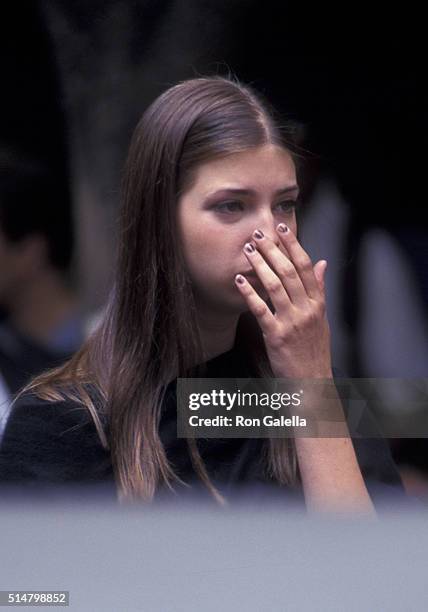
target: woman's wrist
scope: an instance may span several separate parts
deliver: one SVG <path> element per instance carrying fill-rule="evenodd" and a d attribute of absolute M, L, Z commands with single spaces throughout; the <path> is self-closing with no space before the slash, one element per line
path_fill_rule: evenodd
<path fill-rule="evenodd" d="M 298 464 L 308 508 L 321 511 L 356 512 L 375 514 L 374 509 L 361 472 L 349 432 L 346 418 L 341 401 L 334 384 L 327 382 L 328 388 L 324 394 L 318 384 L 306 393 L 303 412 L 308 424 L 308 431 L 314 434 L 310 437 L 303 435 L 301 431 L 296 431 L 295 444 Z"/>
<path fill-rule="evenodd" d="M 354 449 L 350 438 L 295 438 L 296 451 L 306 503 L 309 510 L 316 511 L 325 511 L 375 514 L 374 507 L 366 487 L 356 458 Z"/>

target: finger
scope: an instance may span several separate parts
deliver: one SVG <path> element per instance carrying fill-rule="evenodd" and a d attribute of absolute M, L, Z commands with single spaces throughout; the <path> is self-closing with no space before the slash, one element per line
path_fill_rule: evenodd
<path fill-rule="evenodd" d="M 267 336 L 273 335 L 276 327 L 276 323 L 275 318 L 265 301 L 261 299 L 248 280 L 243 275 L 239 274 L 235 278 L 235 283 L 237 287 L 247 304 L 249 309 L 255 317 L 261 328 L 263 333 Z"/>
<path fill-rule="evenodd" d="M 321 292 L 324 297 L 325 295 L 325 275 L 327 267 L 327 261 L 325 260 L 321 260 L 315 264 L 314 269 L 314 273 L 318 283 Z"/>
<path fill-rule="evenodd" d="M 311 298 L 316 299 L 321 297 L 321 292 L 316 278 L 314 272 L 312 262 L 309 256 L 300 244 L 293 232 L 284 223 L 280 223 L 277 227 L 278 234 L 289 255 L 291 260 L 297 271 L 305 288 L 307 295 Z"/>
<path fill-rule="evenodd" d="M 261 230 L 256 230 L 253 235 L 256 242 L 257 248 L 272 267 L 274 271 L 280 279 L 287 292 L 291 302 L 297 306 L 303 306 L 307 300 L 307 292 L 297 271 L 294 265 L 290 260 L 278 247 L 270 238 L 265 236 Z"/>
<path fill-rule="evenodd" d="M 272 302 L 275 312 L 281 315 L 286 314 L 289 310 L 291 305 L 290 298 L 280 278 L 274 272 L 262 256 L 257 250 L 252 243 L 247 243 L 244 247 L 244 251 L 249 261 L 267 292 Z"/>

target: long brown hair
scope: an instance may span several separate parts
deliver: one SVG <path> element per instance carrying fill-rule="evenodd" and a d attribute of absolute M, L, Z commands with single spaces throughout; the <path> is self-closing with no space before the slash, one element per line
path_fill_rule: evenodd
<path fill-rule="evenodd" d="M 281 125 L 266 101 L 249 87 L 229 78 L 215 76 L 186 80 L 167 90 L 145 111 L 134 132 L 123 176 L 119 245 L 114 284 L 101 325 L 71 360 L 61 367 L 39 376 L 26 387 L 42 398 L 52 400 L 70 398 L 83 404 L 91 414 L 103 445 L 110 450 L 120 500 L 152 499 L 159 485 L 180 481 L 168 461 L 158 430 L 162 402 L 167 385 L 176 377 L 186 375 L 194 364 L 200 363 L 202 354 L 199 332 L 194 325 L 196 308 L 176 229 L 177 198 L 192 182 L 192 173 L 201 162 L 267 144 L 278 144 L 294 154 L 292 124 Z M 293 484 L 297 477 L 295 449 L 292 440 L 270 439 L 265 446 L 265 465 L 267 473 L 281 484 Z M 244 344 L 254 366 L 254 376 L 273 377 L 259 327 L 250 312 L 240 315 L 236 341 Z M 194 440 L 188 440 L 189 451 L 197 474 L 220 504 L 226 502 L 211 482 Z M 94 389 L 101 401 L 96 405 L 87 385 Z"/>

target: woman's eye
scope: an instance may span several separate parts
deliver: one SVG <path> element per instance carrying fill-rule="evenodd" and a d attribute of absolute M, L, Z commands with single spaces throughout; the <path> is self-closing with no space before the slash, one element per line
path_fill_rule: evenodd
<path fill-rule="evenodd" d="M 296 208 L 298 204 L 298 201 L 293 200 L 289 200 L 279 203 L 277 206 L 280 208 L 281 212 L 288 213 L 289 213 L 293 212 Z"/>
<path fill-rule="evenodd" d="M 242 211 L 244 207 L 243 207 L 242 203 L 235 201 L 229 201 L 231 202 L 227 202 L 215 205 L 214 209 L 219 212 L 229 214 Z"/>

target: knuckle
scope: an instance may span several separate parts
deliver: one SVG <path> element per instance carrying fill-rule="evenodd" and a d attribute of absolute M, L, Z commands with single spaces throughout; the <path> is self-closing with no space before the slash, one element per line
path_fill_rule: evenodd
<path fill-rule="evenodd" d="M 286 275 L 286 268 L 283 266 L 279 267 L 278 267 L 277 271 L 278 275 L 280 278 L 284 278 Z"/>
<path fill-rule="evenodd" d="M 289 278 L 291 279 L 295 277 L 296 273 L 294 267 L 290 265 L 291 266 L 282 266 L 279 270 L 278 272 L 281 278 Z"/>
<path fill-rule="evenodd" d="M 277 329 L 276 333 L 272 335 L 272 336 L 269 340 L 270 347 L 273 349 L 278 349 L 282 347 L 286 342 L 288 338 L 288 334 L 286 330 L 281 328 Z"/>
<path fill-rule="evenodd" d="M 294 333 L 300 332 L 307 329 L 311 327 L 313 323 L 315 318 L 312 311 L 303 311 L 295 321 L 292 322 Z"/>
<path fill-rule="evenodd" d="M 310 326 L 318 322 L 319 318 L 318 312 L 314 309 L 311 309 L 306 313 L 305 318 L 305 322 L 307 326 Z"/>
<path fill-rule="evenodd" d="M 273 293 L 277 293 L 283 288 L 282 283 L 278 280 L 270 280 L 266 285 L 268 292 Z"/>
<path fill-rule="evenodd" d="M 316 316 L 318 316 L 324 313 L 325 309 L 325 303 L 324 299 L 320 299 L 316 298 L 318 299 L 312 299 L 311 302 L 310 311 Z"/>
<path fill-rule="evenodd" d="M 294 280 L 298 277 L 297 272 L 295 268 L 291 263 L 290 265 L 284 268 L 284 277 L 288 278 L 286 279 Z"/>
<path fill-rule="evenodd" d="M 273 350 L 280 350 L 284 343 L 284 341 L 280 338 L 277 337 L 270 341 L 270 346 L 272 349 Z"/>
<path fill-rule="evenodd" d="M 253 311 L 256 317 L 262 317 L 266 314 L 267 306 L 262 304 L 258 304 L 254 306 L 254 310 Z"/>
<path fill-rule="evenodd" d="M 304 256 L 300 257 L 297 263 L 298 268 L 305 272 L 310 270 L 312 268 L 312 264 L 311 260 L 307 254 L 306 256 Z"/>
<path fill-rule="evenodd" d="M 320 316 L 324 316 L 326 313 L 326 305 L 324 300 L 320 300 L 322 301 L 317 302 L 317 309 Z"/>
<path fill-rule="evenodd" d="M 281 342 L 285 342 L 288 337 L 288 334 L 289 332 L 286 326 L 282 325 L 280 326 L 279 326 L 277 331 L 277 335 Z"/>

